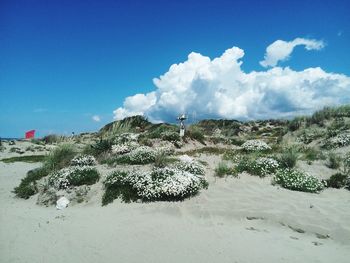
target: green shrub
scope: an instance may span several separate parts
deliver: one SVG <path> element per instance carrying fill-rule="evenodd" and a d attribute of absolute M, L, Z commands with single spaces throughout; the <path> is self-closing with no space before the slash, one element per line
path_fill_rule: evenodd
<path fill-rule="evenodd" d="M 69 166 L 70 163 L 76 154 L 76 152 L 73 146 L 68 144 L 66 144 L 58 147 L 53 150 L 47 157 L 44 163 L 44 165 L 47 169 L 51 171 L 54 170 L 58 170 L 67 166 Z"/>
<path fill-rule="evenodd" d="M 293 168 L 296 164 L 298 157 L 298 153 L 295 149 L 291 148 L 286 148 L 288 149 L 284 149 L 284 150 L 281 154 L 278 161 L 279 161 L 280 165 L 284 168 Z"/>
<path fill-rule="evenodd" d="M 341 188 L 346 187 L 349 183 L 349 176 L 345 174 L 341 173 L 335 173 L 337 174 L 333 174 L 327 181 L 327 185 L 328 187 L 337 188 Z"/>
<path fill-rule="evenodd" d="M 38 180 L 48 175 L 48 171 L 43 167 L 39 168 L 37 168 L 33 170 L 28 171 L 26 177 L 22 179 L 20 185 L 14 188 L 14 192 L 16 196 L 22 198 L 27 199 L 31 196 L 37 193 L 36 182 Z"/>
<path fill-rule="evenodd" d="M 178 132 L 168 131 L 166 132 L 161 133 L 161 139 L 164 140 L 171 142 L 175 142 L 180 141 L 180 136 Z"/>
<path fill-rule="evenodd" d="M 318 179 L 303 172 L 297 170 L 289 169 L 281 169 L 276 172 L 276 173 L 274 177 L 274 183 L 278 184 L 287 189 L 297 191 L 307 192 L 311 192 L 313 193 L 318 192 L 324 189 L 324 183 Z"/>
<path fill-rule="evenodd" d="M 71 185 L 75 186 L 86 185 L 90 185 L 94 184 L 99 180 L 100 176 L 97 170 L 95 169 L 87 169 L 81 170 L 77 169 L 77 170 L 71 173 L 67 176 L 67 178 Z"/>
<path fill-rule="evenodd" d="M 107 152 L 110 152 L 112 148 L 113 142 L 112 140 L 107 140 L 107 139 L 105 140 L 101 140 L 92 145 L 90 145 L 90 149 L 85 149 L 84 153 L 86 154 L 90 154 L 97 158 L 101 155 Z"/>
<path fill-rule="evenodd" d="M 340 167 L 341 163 L 341 158 L 333 152 L 330 152 L 328 156 L 327 167 L 328 167 L 332 169 L 338 169 Z"/>
<path fill-rule="evenodd" d="M 247 156 L 244 156 L 240 158 L 237 165 L 236 164 L 235 170 L 239 173 L 241 173 L 245 171 L 249 171 L 251 166 L 252 166 L 252 162 L 251 158 Z"/>
<path fill-rule="evenodd" d="M 107 177 L 104 183 L 105 189 L 105 191 L 102 198 L 102 205 L 104 206 L 108 204 L 113 202 L 116 199 L 121 197 L 122 201 L 127 203 L 135 201 L 140 198 L 138 197 L 137 191 L 132 185 L 125 180 L 127 178 L 128 174 L 127 172 L 121 171 L 116 171 L 107 176 Z"/>

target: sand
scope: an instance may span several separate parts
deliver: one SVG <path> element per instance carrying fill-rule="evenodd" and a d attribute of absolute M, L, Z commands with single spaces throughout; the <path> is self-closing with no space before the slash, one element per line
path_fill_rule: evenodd
<path fill-rule="evenodd" d="M 54 207 L 44 207 L 36 205 L 37 195 L 27 200 L 15 198 L 12 189 L 17 186 L 28 170 L 41 165 L 21 163 L 5 164 L 0 161 L 0 262 L 48 262 L 52 263 L 87 262 L 241 262 L 338 262 L 349 262 L 350 254 L 350 191 L 342 189 L 327 189 L 319 194 L 304 193 L 291 191 L 270 185 L 271 178 L 262 179 L 242 173 L 238 178 L 215 179 L 209 170 L 207 177 L 210 185 L 208 190 L 204 190 L 197 196 L 183 202 L 135 203 L 127 204 L 117 201 L 105 207 L 101 207 L 101 194 L 95 195 L 89 202 L 70 206 L 63 210 L 58 210 Z M 202 155 L 201 159 L 206 160 L 211 167 L 220 161 L 220 157 Z"/>

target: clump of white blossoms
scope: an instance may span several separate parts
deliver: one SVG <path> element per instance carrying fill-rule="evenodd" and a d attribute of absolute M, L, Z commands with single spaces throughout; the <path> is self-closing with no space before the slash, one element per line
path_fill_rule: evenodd
<path fill-rule="evenodd" d="M 57 171 L 51 173 L 48 178 L 48 184 L 58 190 L 62 189 L 66 189 L 70 187 L 70 186 L 86 184 L 93 184 L 99 179 L 99 175 L 96 169 L 90 166 L 70 166 L 72 167 L 67 167 Z"/>
<path fill-rule="evenodd" d="M 269 174 L 274 173 L 279 167 L 279 163 L 275 159 L 266 157 L 260 157 L 254 161 L 252 165 L 253 165 L 252 170 L 256 171 L 256 173 L 260 176 L 265 176 Z"/>
<path fill-rule="evenodd" d="M 203 175 L 194 174 L 171 167 L 165 167 L 163 168 L 154 168 L 151 172 L 139 171 L 134 171 L 130 173 L 114 173 L 107 177 L 104 185 L 117 185 L 121 186 L 126 185 L 133 188 L 141 199 L 146 200 L 181 200 L 186 197 L 196 194 L 202 188 L 206 187 L 207 183 Z"/>
<path fill-rule="evenodd" d="M 321 180 L 308 174 L 307 173 L 292 169 L 281 169 L 276 172 L 276 173 L 274 177 L 274 182 L 282 186 L 283 187 L 291 190 L 307 192 L 318 192 L 324 189 L 325 185 Z"/>
<path fill-rule="evenodd" d="M 126 154 L 128 159 L 131 163 L 135 163 L 144 164 L 153 162 L 155 160 L 157 153 L 153 148 L 146 146 L 141 146 L 131 151 L 130 153 Z"/>
<path fill-rule="evenodd" d="M 138 146 L 139 148 L 139 144 L 135 142 L 132 141 L 130 142 L 120 144 L 112 145 L 112 153 L 117 154 L 119 155 L 128 153 L 137 148 Z"/>
<path fill-rule="evenodd" d="M 182 156 L 179 157 L 180 161 L 175 163 L 173 166 L 175 168 L 184 171 L 189 172 L 193 174 L 204 175 L 205 171 L 203 166 L 199 163 L 188 156 L 186 155 Z"/>
<path fill-rule="evenodd" d="M 174 153 L 175 149 L 173 145 L 174 144 L 168 143 L 164 143 L 162 144 L 158 147 L 155 150 L 157 155 L 158 154 L 170 155 Z"/>
<path fill-rule="evenodd" d="M 272 148 L 263 141 L 259 140 L 249 140 L 244 143 L 243 143 L 241 147 L 246 151 L 264 151 L 269 150 Z"/>
<path fill-rule="evenodd" d="M 71 161 L 71 165 L 74 166 L 93 166 L 97 164 L 96 160 L 93 156 L 89 155 L 81 155 L 74 157 Z"/>
<path fill-rule="evenodd" d="M 324 144 L 326 148 L 334 148 L 343 147 L 349 145 L 350 145 L 350 134 L 346 133 L 342 133 L 344 134 L 340 134 L 335 137 L 328 139 Z"/>

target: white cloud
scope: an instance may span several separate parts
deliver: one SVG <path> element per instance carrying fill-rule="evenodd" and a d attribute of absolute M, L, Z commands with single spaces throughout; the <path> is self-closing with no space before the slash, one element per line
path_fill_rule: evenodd
<path fill-rule="evenodd" d="M 114 114 L 114 118 L 117 119 L 122 119 L 129 116 L 138 115 L 142 115 L 146 112 L 153 106 L 154 106 L 157 100 L 155 92 L 151 92 L 146 94 L 137 94 L 133 96 L 129 97 L 126 98 L 124 102 L 124 107 L 121 107 L 117 109 L 113 112 Z"/>
<path fill-rule="evenodd" d="M 297 38 L 292 41 L 286 42 L 288 41 L 278 40 L 269 45 L 266 50 L 265 56 L 263 61 L 260 61 L 260 63 L 263 67 L 267 67 L 271 66 L 272 67 L 276 66 L 279 61 L 283 61 L 288 60 L 295 47 L 301 45 L 305 46 L 305 50 L 318 50 L 323 49 L 324 45 L 323 41 L 315 40 L 313 39 Z"/>
<path fill-rule="evenodd" d="M 289 68 L 276 67 L 265 71 L 244 73 L 241 68 L 244 51 L 236 46 L 225 51 L 223 55 L 212 60 L 210 58 L 197 53 L 191 53 L 185 62 L 172 65 L 165 74 L 153 80 L 157 90 L 146 94 L 139 94 L 126 98 L 123 106 L 114 111 L 115 120 L 138 114 L 143 114 L 153 121 L 174 121 L 177 115 L 181 113 L 186 113 L 190 115 L 195 112 L 197 119 L 205 118 L 256 119 L 289 117 L 298 114 L 308 114 L 326 105 L 335 105 L 350 102 L 350 77 L 340 74 L 328 73 L 320 68 L 310 68 L 300 71 L 295 71 Z M 311 43 L 308 48 L 312 47 Z"/>
<path fill-rule="evenodd" d="M 101 120 L 100 116 L 96 115 L 93 115 L 92 118 L 92 120 L 96 122 L 100 122 Z"/>

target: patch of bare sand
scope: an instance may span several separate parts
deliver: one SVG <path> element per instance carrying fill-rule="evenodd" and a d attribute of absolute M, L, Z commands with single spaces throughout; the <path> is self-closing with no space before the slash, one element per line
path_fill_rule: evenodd
<path fill-rule="evenodd" d="M 101 185 L 97 185 L 94 191 L 98 194 L 87 203 L 79 204 L 60 211 L 52 207 L 35 206 L 36 196 L 26 200 L 14 198 L 11 192 L 28 170 L 38 166 L 38 164 L 25 164 L 21 163 L 7 164 L 0 163 L 0 203 L 2 210 L 0 217 L 0 248 L 1 262 L 141 262 L 309 262 L 348 262 L 350 254 L 350 192 L 345 190 L 327 189 L 319 194 L 302 193 L 285 190 L 270 184 L 270 178 L 260 178 L 243 174 L 238 178 L 215 179 L 211 173 L 207 174 L 210 185 L 208 190 L 203 190 L 198 196 L 182 202 L 137 203 L 125 204 L 117 201 L 105 207 L 101 207 Z M 215 167 L 220 157 L 205 157 L 210 167 Z"/>

